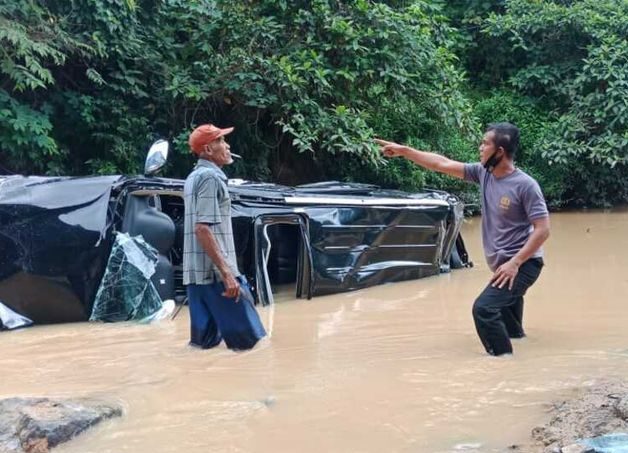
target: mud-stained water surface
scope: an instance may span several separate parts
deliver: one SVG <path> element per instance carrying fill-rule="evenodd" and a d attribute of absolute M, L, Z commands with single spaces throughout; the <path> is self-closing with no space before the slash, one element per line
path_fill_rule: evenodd
<path fill-rule="evenodd" d="M 507 358 L 486 357 L 475 333 L 470 313 L 472 302 L 491 276 L 482 258 L 478 218 L 466 222 L 463 233 L 476 267 L 426 279 L 387 285 L 351 293 L 318 298 L 311 301 L 294 300 L 284 291 L 272 312 L 262 311 L 262 317 L 273 322 L 272 337 L 250 352 L 236 354 L 222 347 L 206 352 L 187 347 L 188 315 L 183 310 L 175 320 L 152 326 L 124 324 L 77 324 L 40 327 L 0 334 L 0 396 L 95 396 L 121 402 L 127 412 L 123 418 L 106 423 L 55 450 L 60 453 L 112 452 L 404 452 L 503 451 L 510 444 L 528 441 L 531 429 L 547 419 L 547 403 L 604 377 L 628 377 L 628 211 L 614 212 L 552 214 L 552 236 L 546 247 L 546 266 L 540 279 L 527 295 L 524 321 L 529 338 L 514 342 L 515 356 Z"/>

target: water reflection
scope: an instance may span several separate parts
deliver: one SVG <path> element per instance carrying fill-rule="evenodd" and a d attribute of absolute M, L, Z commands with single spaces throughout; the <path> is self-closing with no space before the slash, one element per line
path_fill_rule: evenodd
<path fill-rule="evenodd" d="M 175 321 L 152 326 L 128 324 L 104 325 L 79 324 L 37 327 L 0 335 L 2 366 L 0 397 L 23 395 L 73 396 L 93 395 L 120 401 L 126 406 L 126 417 L 111 422 L 55 450 L 61 453 L 92 452 L 322 452 L 402 452 L 503 451 L 505 446 L 527 439 L 531 428 L 545 419 L 547 402 L 604 376 L 628 375 L 628 312 L 623 303 L 628 292 L 628 237 L 628 213 L 571 213 L 552 215 L 553 234 L 546 248 L 547 265 L 538 283 L 529 292 L 525 316 L 528 338 L 516 342 L 514 358 L 486 357 L 476 336 L 471 317 L 471 304 L 490 276 L 482 259 L 477 220 L 464 225 L 465 238 L 476 268 L 410 282 L 391 284 L 351 293 L 294 301 L 284 292 L 275 306 L 273 338 L 248 353 L 236 354 L 224 348 L 203 352 L 184 347 L 188 337 L 188 314 L 182 311 Z"/>

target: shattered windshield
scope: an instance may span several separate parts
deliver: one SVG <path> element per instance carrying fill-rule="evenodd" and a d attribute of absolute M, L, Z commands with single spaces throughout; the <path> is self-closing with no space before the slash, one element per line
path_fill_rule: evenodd
<path fill-rule="evenodd" d="M 96 296 L 90 320 L 110 322 L 134 320 L 142 320 L 158 312 L 162 307 L 162 301 L 150 278 L 154 274 L 158 257 L 158 252 L 140 236 L 132 237 L 125 233 L 117 233 L 105 272 Z"/>

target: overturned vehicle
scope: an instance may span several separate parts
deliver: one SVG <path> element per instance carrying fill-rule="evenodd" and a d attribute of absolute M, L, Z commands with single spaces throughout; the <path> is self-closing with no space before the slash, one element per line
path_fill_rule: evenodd
<path fill-rule="evenodd" d="M 232 201 L 232 218 L 239 268 L 251 283 L 256 301 L 264 305 L 273 303 L 273 289 L 292 285 L 298 298 L 306 298 L 364 288 L 382 283 L 421 278 L 467 265 L 468 258 L 459 232 L 463 216 L 463 205 L 455 196 L 441 192 L 409 193 L 382 189 L 372 185 L 328 182 L 292 187 L 230 179 L 229 188 Z M 149 279 L 161 299 L 183 302 L 186 295 L 182 280 L 184 200 L 183 181 L 151 176 L 165 161 L 168 146 L 161 142 L 152 148 L 147 161 L 146 176 L 42 177 L 9 176 L 0 178 L 0 305 L 39 324 L 89 320 L 117 235 L 123 232 L 133 237 L 141 236 L 156 252 L 156 265 Z"/>

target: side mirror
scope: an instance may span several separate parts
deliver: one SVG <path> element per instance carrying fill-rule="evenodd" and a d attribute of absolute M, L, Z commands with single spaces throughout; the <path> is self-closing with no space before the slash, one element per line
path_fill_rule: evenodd
<path fill-rule="evenodd" d="M 144 176 L 150 176 L 155 174 L 166 164 L 169 148 L 169 143 L 165 140 L 158 140 L 152 144 L 148 152 L 147 157 L 145 163 Z"/>

